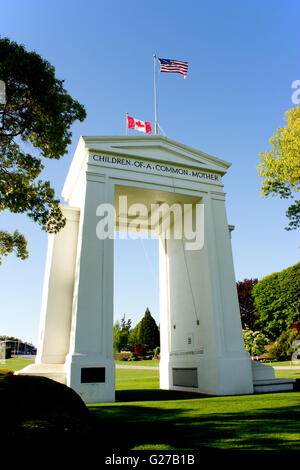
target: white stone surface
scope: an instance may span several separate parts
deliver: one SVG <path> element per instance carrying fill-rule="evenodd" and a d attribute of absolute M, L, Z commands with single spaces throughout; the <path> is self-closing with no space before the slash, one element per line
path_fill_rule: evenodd
<path fill-rule="evenodd" d="M 96 231 L 98 222 L 97 209 L 100 204 L 111 204 L 119 209 L 119 196 L 127 196 L 129 204 L 143 203 L 149 208 L 154 204 L 192 204 L 194 213 L 198 202 L 204 205 L 204 226 L 197 229 L 197 233 L 203 229 L 205 243 L 196 250 L 187 251 L 184 246 L 188 239 L 178 240 L 173 236 L 165 241 L 161 231 L 159 248 L 161 349 L 160 386 L 164 389 L 186 390 L 215 395 L 253 394 L 253 374 L 249 357 L 244 348 L 233 266 L 230 238 L 232 226 L 228 226 L 222 178 L 231 164 L 198 150 L 161 136 L 89 136 L 80 138 L 63 190 L 63 196 L 68 206 L 63 206 L 68 225 L 57 235 L 50 237 L 47 259 L 41 316 L 40 338 L 36 363 L 17 373 L 50 375 L 72 387 L 87 403 L 112 402 L 115 396 L 115 368 L 113 356 L 113 239 L 99 240 Z M 84 384 L 81 369 L 100 368 L 105 371 L 105 380 Z M 127 209 L 117 216 L 116 228 L 133 230 Z M 155 230 L 149 225 L 150 217 L 145 217 L 142 231 Z M 265 377 L 262 369 L 254 376 Z"/>

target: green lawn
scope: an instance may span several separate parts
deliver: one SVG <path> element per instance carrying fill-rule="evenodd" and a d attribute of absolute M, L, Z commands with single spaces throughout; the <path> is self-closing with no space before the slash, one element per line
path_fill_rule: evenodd
<path fill-rule="evenodd" d="M 300 415 L 300 393 L 296 392 L 230 397 L 206 397 L 193 394 L 148 389 L 139 393 L 133 390 L 117 390 L 116 395 L 117 400 L 123 400 L 112 404 L 89 405 L 90 412 L 100 421 L 101 427 L 106 429 L 107 449 L 114 442 L 115 430 L 119 428 L 121 437 L 115 445 L 120 451 L 129 449 L 136 450 L 148 449 L 155 450 L 186 450 L 234 450 L 300 450 L 300 429 L 299 425 Z"/>
<path fill-rule="evenodd" d="M 276 370 L 276 377 L 292 377 L 298 379 L 296 391 L 291 392 L 225 397 L 212 397 L 183 392 L 159 390 L 159 371 L 150 369 L 116 369 L 116 403 L 87 405 L 96 424 L 94 436 L 108 452 L 116 449 L 125 452 L 129 450 L 217 450 L 300 450 L 300 370 Z M 19 369 L 32 362 L 19 359 L 9 359 L 4 368 Z M 116 430 L 118 430 L 118 437 L 116 441 Z"/>
<path fill-rule="evenodd" d="M 159 367 L 160 360 L 142 360 L 140 361 L 115 361 L 115 365 L 121 365 L 141 367 Z M 35 361 L 30 360 L 16 358 L 6 359 L 6 365 L 0 364 L 0 368 L 10 368 L 13 370 L 18 370 Z M 298 364 L 292 364 L 289 360 L 284 362 L 274 362 L 266 363 L 266 365 L 271 365 L 275 367 L 281 366 L 288 367 L 292 366 L 293 367 L 300 367 L 300 363 Z"/>
<path fill-rule="evenodd" d="M 115 361 L 116 366 L 117 365 L 121 365 L 140 366 L 150 366 L 159 367 L 159 360 L 145 360 L 143 361 Z M 293 367 L 300 367 L 300 361 L 297 363 L 292 364 L 291 361 L 283 361 L 279 362 L 267 362 L 264 364 L 269 365 L 276 367 L 281 366 L 288 367 L 292 366 Z"/>
<path fill-rule="evenodd" d="M 159 371 L 153 370 L 116 369 L 116 403 L 110 404 L 88 405 L 91 412 L 106 430 L 107 448 L 114 442 L 115 428 L 120 429 L 122 438 L 118 440 L 117 448 L 121 451 L 132 450 L 227 450 L 300 450 L 300 391 L 231 397 L 207 397 L 191 393 L 159 390 Z M 276 377 L 291 377 L 300 379 L 300 371 L 276 370 Z"/>
<path fill-rule="evenodd" d="M 15 371 L 19 370 L 33 363 L 35 361 L 25 359 L 17 358 L 12 358 L 10 359 L 6 359 L 4 364 L 1 364 L 0 362 L 0 369 L 7 369 Z"/>

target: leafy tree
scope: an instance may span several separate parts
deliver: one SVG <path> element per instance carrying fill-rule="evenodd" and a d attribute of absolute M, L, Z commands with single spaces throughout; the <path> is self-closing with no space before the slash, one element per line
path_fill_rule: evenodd
<path fill-rule="evenodd" d="M 140 327 L 138 339 L 139 339 L 139 343 L 143 344 L 151 350 L 160 345 L 160 337 L 158 328 L 156 323 L 154 319 L 151 315 L 150 310 L 147 308 L 144 316 L 140 323 Z"/>
<path fill-rule="evenodd" d="M 270 359 L 278 361 L 281 360 L 285 360 L 290 359 L 293 352 L 292 343 L 296 340 L 300 340 L 300 332 L 295 329 L 289 329 L 289 330 L 282 332 L 278 339 L 277 339 L 268 352 L 268 355 Z"/>
<path fill-rule="evenodd" d="M 252 357 L 255 356 L 259 356 L 264 353 L 265 349 L 265 347 L 269 342 L 268 338 L 261 332 L 259 331 L 253 331 L 248 329 L 244 329 L 246 330 L 243 330 L 243 336 L 244 340 L 245 348 L 249 353 Z"/>
<path fill-rule="evenodd" d="M 257 277 L 254 279 L 245 279 L 236 283 L 237 290 L 240 310 L 241 319 L 242 327 L 243 329 L 247 328 L 252 329 L 254 326 L 255 320 L 257 319 L 257 315 L 254 310 L 252 292 L 253 287 L 258 281 Z"/>
<path fill-rule="evenodd" d="M 120 352 L 120 342 L 121 344 L 120 335 L 120 324 L 118 321 L 114 324 L 113 333 L 113 347 L 114 351 Z"/>
<path fill-rule="evenodd" d="M 257 322 L 255 324 L 257 329 L 261 330 L 265 334 L 274 341 L 284 331 L 290 328 L 295 323 L 300 323 L 300 263 L 297 264 L 282 271 L 274 273 L 261 279 L 253 288 L 252 293 L 254 300 L 254 308 L 259 314 Z"/>
<path fill-rule="evenodd" d="M 121 331 L 123 332 L 127 331 L 129 334 L 129 332 L 131 328 L 131 323 L 132 323 L 131 319 L 128 319 L 126 322 L 125 315 L 126 314 L 124 314 L 121 320 Z"/>
<path fill-rule="evenodd" d="M 119 352 L 120 351 L 124 349 L 128 346 L 128 341 L 130 332 L 131 324 L 131 320 L 126 321 L 125 316 L 126 315 L 124 315 L 121 320 L 121 325 L 119 321 L 117 321 L 114 326 L 113 337 L 114 350 Z"/>
<path fill-rule="evenodd" d="M 23 46 L 4 38 L 0 40 L 0 81 L 5 84 L 5 96 L 1 96 L 0 107 L 0 212 L 7 209 L 13 213 L 25 213 L 44 230 L 50 233 L 56 233 L 66 224 L 54 193 L 49 181 L 36 180 L 44 168 L 41 158 L 33 155 L 39 151 L 41 157 L 52 159 L 60 159 L 67 151 L 67 147 L 71 142 L 71 136 L 70 127 L 75 120 L 84 121 L 86 114 L 84 108 L 67 93 L 63 86 L 63 81 L 56 78 L 54 66 L 34 52 L 27 52 Z M 23 260 L 28 257 L 26 238 L 17 231 L 12 234 L 4 230 L 0 230 L 0 258 L 14 251 Z M 24 150 L 22 143 L 32 144 L 30 153 Z"/>
<path fill-rule="evenodd" d="M 140 321 L 135 327 L 131 329 L 129 334 L 128 341 L 128 346 L 134 347 L 138 342 L 139 344 L 139 337 L 140 325 Z"/>
<path fill-rule="evenodd" d="M 279 195 L 280 197 L 285 199 L 294 198 L 294 193 L 299 192 L 300 186 L 300 104 L 298 107 L 290 109 L 285 113 L 286 117 L 284 118 L 287 122 L 286 126 L 277 129 L 277 131 L 270 140 L 271 150 L 259 153 L 261 162 L 257 167 L 259 175 L 263 178 L 261 193 L 265 198 L 270 195 L 275 196 Z M 296 200 L 288 208 L 286 215 L 290 221 L 287 230 L 295 229 L 300 226 L 300 201 Z"/>

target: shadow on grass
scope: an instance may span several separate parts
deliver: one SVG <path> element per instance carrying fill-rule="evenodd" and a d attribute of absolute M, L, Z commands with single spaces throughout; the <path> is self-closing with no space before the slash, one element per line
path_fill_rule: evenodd
<path fill-rule="evenodd" d="M 299 434 L 300 410 L 299 406 L 286 406 L 274 409 L 261 409 L 248 411 L 225 413 L 206 413 L 204 408 L 202 415 L 200 405 L 196 410 L 191 401 L 191 408 L 181 409 L 177 407 L 162 408 L 133 405 L 111 406 L 89 406 L 89 410 L 99 424 L 99 427 L 95 426 L 95 440 L 100 439 L 107 452 L 111 449 L 118 449 L 120 452 L 141 447 L 149 449 L 200 450 L 208 451 L 229 449 L 262 451 L 267 450 L 278 450 L 283 451 L 300 450 Z M 105 442 L 103 442 L 103 429 L 105 429 Z"/>
<path fill-rule="evenodd" d="M 295 381 L 294 385 L 293 386 L 293 390 L 296 391 L 300 391 L 300 378 L 296 378 Z M 299 374 L 300 376 L 300 373 Z"/>
<path fill-rule="evenodd" d="M 117 390 L 115 396 L 116 402 L 128 402 L 151 401 L 159 401 L 180 400 L 184 400 L 206 398 L 210 397 L 211 395 L 202 394 L 191 392 L 170 390 L 152 389 L 138 389 L 134 390 Z M 295 382 L 293 387 L 293 391 L 300 391 L 300 379 L 297 378 Z M 267 391 L 266 394 L 270 394 Z"/>
<path fill-rule="evenodd" d="M 206 397 L 209 395 L 202 395 L 197 393 L 189 392 L 185 392 L 170 390 L 166 390 L 154 389 L 142 390 L 139 389 L 135 390 L 122 390 L 116 391 L 116 402 L 127 402 L 150 401 L 158 401 L 179 400 L 198 399 L 202 397 Z"/>

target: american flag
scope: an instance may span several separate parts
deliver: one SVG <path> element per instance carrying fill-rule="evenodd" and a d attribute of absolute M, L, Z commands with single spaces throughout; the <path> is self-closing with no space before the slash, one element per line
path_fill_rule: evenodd
<path fill-rule="evenodd" d="M 178 73 L 182 74 L 185 78 L 187 77 L 188 63 L 188 62 L 179 61 L 171 59 L 166 59 L 158 58 L 159 61 L 161 66 L 160 70 L 161 72 L 174 73 Z"/>

